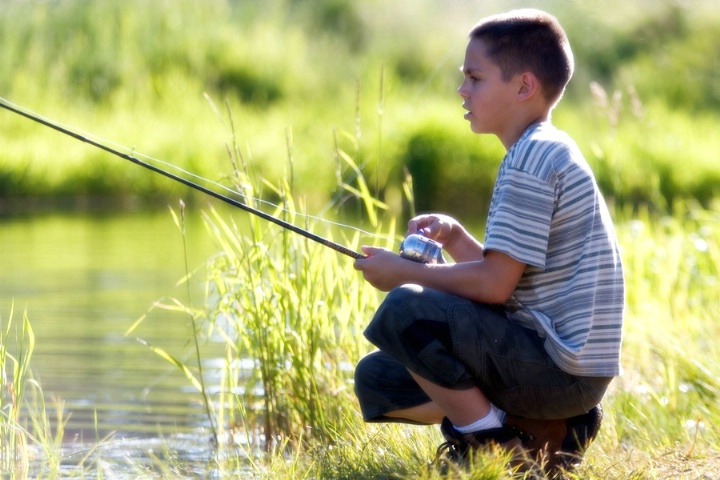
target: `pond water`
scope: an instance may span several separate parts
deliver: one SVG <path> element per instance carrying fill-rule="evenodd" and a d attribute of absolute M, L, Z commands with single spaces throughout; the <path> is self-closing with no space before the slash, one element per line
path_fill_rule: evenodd
<path fill-rule="evenodd" d="M 5 330 L 14 304 L 13 324 L 18 325 L 26 311 L 36 337 L 36 346 L 31 361 L 32 376 L 41 386 L 53 426 L 56 399 L 61 400 L 66 453 L 112 434 L 108 455 L 117 454 L 127 458 L 146 450 L 156 439 L 163 438 L 180 446 L 181 454 L 206 462 L 210 444 L 210 435 L 201 397 L 177 367 L 152 352 L 146 343 L 158 346 L 190 365 L 195 365 L 191 320 L 183 314 L 153 309 L 137 330 L 126 337 L 125 331 L 158 300 L 174 297 L 186 304 L 203 302 L 204 261 L 218 251 L 204 227 L 199 211 L 187 210 L 185 236 L 175 224 L 169 210 L 151 212 L 42 214 L 0 218 L 0 320 Z M 202 346 L 202 356 L 209 384 L 213 384 L 214 365 L 222 356 L 222 345 L 207 343 Z M 177 283 L 186 273 L 186 254 L 189 269 L 200 269 L 189 287 Z"/>

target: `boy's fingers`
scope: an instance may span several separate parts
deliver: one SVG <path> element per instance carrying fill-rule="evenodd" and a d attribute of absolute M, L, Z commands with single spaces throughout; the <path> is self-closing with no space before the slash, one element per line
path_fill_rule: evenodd
<path fill-rule="evenodd" d="M 430 215 L 422 215 L 415 217 L 408 222 L 408 228 L 405 236 L 412 234 L 419 233 L 428 236 L 432 233 L 432 225 L 438 220 L 436 216 Z"/>
<path fill-rule="evenodd" d="M 362 246 L 361 248 L 362 252 L 366 254 L 369 257 L 371 257 L 385 250 L 385 249 L 377 247 L 369 246 Z"/>
<path fill-rule="evenodd" d="M 407 230 L 406 235 L 414 234 L 419 232 L 421 228 L 420 223 L 421 217 L 417 217 L 412 219 L 408 222 L 408 226 Z"/>

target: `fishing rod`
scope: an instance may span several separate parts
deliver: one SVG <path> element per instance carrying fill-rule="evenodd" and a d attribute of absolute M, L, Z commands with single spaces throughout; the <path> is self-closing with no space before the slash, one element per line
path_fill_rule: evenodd
<path fill-rule="evenodd" d="M 110 153 L 121 158 L 190 187 L 266 220 L 305 237 L 350 257 L 356 259 L 367 258 L 362 254 L 354 251 L 344 246 L 259 210 L 249 206 L 239 201 L 221 194 L 215 191 L 143 161 L 133 156 L 119 151 L 72 131 L 53 122 L 22 110 L 6 103 L 4 99 L 0 99 L 0 107 L 22 116 L 35 122 Z"/>

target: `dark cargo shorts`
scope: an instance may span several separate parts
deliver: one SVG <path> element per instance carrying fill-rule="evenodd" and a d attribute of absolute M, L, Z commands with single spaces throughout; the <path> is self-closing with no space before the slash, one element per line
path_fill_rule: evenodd
<path fill-rule="evenodd" d="M 459 390 L 478 387 L 494 405 L 510 414 L 537 419 L 554 419 L 571 417 L 588 411 L 600 402 L 611 379 L 607 377 L 579 377 L 568 374 L 556 366 L 543 347 L 544 340 L 536 332 L 509 321 L 501 309 L 415 285 L 405 285 L 391 291 L 364 332 L 367 339 L 380 349 L 362 358 L 355 370 L 355 389 L 365 421 L 400 421 L 384 415 L 388 412 L 417 406 L 431 401 L 411 376 L 409 370 L 440 386 Z"/>

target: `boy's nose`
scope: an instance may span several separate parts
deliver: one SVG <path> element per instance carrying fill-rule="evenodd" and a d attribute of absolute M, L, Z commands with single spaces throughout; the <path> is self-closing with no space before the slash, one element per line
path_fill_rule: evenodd
<path fill-rule="evenodd" d="M 468 96 L 464 87 L 465 87 L 465 82 L 463 82 L 458 88 L 457 92 L 460 96 L 464 98 L 468 98 Z"/>

